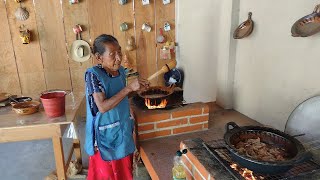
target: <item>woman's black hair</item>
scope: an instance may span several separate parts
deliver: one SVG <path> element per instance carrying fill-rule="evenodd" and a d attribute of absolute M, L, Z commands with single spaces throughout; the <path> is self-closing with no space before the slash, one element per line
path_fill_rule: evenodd
<path fill-rule="evenodd" d="M 118 44 L 118 42 L 116 38 L 110 35 L 105 34 L 101 34 L 101 35 L 97 37 L 94 41 L 92 51 L 93 54 L 99 53 L 97 54 L 102 55 L 105 51 L 105 44 L 111 43 L 112 44 Z"/>

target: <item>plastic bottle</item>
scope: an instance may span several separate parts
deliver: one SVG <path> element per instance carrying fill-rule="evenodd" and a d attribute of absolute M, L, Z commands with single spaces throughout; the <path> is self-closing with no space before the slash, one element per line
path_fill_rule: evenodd
<path fill-rule="evenodd" d="M 176 153 L 176 156 L 174 158 L 174 165 L 172 169 L 173 179 L 174 180 L 186 180 L 186 175 L 182 161 L 181 157 L 183 153 L 184 154 L 188 152 L 187 151 L 185 148 L 182 152 L 179 149 Z"/>

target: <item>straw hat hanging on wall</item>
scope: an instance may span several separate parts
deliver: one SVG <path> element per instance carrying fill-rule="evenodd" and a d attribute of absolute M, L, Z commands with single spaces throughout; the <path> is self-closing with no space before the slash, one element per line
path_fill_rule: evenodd
<path fill-rule="evenodd" d="M 69 52 L 70 56 L 74 61 L 79 62 L 84 62 L 88 60 L 89 60 L 91 53 L 90 45 L 85 41 L 83 40 L 75 40 L 72 44 Z"/>

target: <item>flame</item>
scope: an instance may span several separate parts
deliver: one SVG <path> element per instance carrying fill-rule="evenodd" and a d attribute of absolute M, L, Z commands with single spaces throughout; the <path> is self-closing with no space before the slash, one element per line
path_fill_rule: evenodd
<path fill-rule="evenodd" d="M 152 105 L 150 99 L 146 98 L 145 100 L 145 104 L 148 108 L 149 109 L 165 108 L 168 102 L 166 99 L 163 99 L 160 104 L 156 105 Z"/>
<path fill-rule="evenodd" d="M 257 178 L 253 175 L 253 171 L 250 170 L 246 168 L 239 168 L 237 164 L 233 163 L 235 164 L 231 164 L 230 167 L 239 172 L 239 174 L 247 180 L 257 180 Z M 260 179 L 265 179 L 262 177 L 260 177 Z"/>

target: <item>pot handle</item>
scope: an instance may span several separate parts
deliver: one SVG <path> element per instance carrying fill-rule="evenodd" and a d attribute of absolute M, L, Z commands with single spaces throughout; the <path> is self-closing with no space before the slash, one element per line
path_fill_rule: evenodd
<path fill-rule="evenodd" d="M 297 163 L 302 163 L 310 159 L 311 157 L 312 159 L 312 153 L 308 151 L 306 152 L 304 152 L 301 154 L 296 158 L 294 163 L 299 164 Z"/>
<path fill-rule="evenodd" d="M 249 12 L 248 15 L 248 20 L 251 20 L 252 18 L 252 12 Z"/>
<path fill-rule="evenodd" d="M 319 4 L 315 6 L 313 13 L 319 13 L 320 11 L 320 4 Z"/>
<path fill-rule="evenodd" d="M 176 84 L 172 84 L 169 86 L 169 90 L 172 91 L 173 91 L 176 86 Z"/>
<path fill-rule="evenodd" d="M 233 129 L 241 128 L 234 122 L 228 122 L 225 127 L 226 131 L 227 132 L 231 131 Z M 230 128 L 231 125 L 232 128 Z"/>

